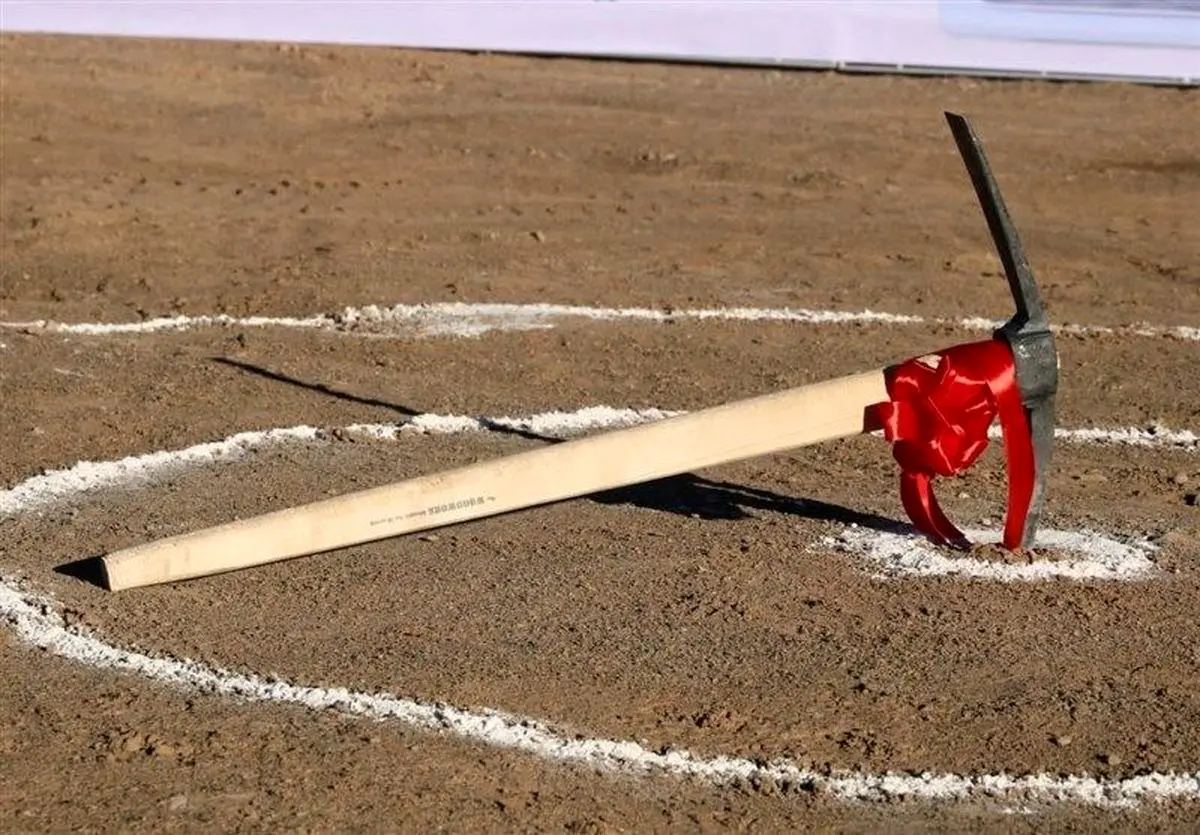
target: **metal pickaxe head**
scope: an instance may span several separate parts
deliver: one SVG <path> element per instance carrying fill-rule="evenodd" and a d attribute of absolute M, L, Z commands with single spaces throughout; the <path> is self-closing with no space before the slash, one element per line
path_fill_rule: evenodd
<path fill-rule="evenodd" d="M 1012 318 L 995 332 L 995 337 L 1007 342 L 1012 351 L 1016 376 L 1033 443 L 1034 471 L 1033 488 L 1021 542 L 1022 547 L 1032 547 L 1043 506 L 1054 438 L 1055 417 L 1054 400 L 1059 380 L 1059 361 L 1052 332 L 1033 273 L 978 138 L 965 117 L 947 111 L 945 115 L 973 184 L 1007 278 L 1016 309 Z"/>

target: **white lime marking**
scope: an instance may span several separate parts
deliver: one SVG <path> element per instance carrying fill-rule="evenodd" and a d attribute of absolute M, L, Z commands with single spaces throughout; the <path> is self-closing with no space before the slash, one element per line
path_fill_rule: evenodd
<path fill-rule="evenodd" d="M 1034 582 L 1058 579 L 1077 580 L 1131 581 L 1151 578 L 1156 571 L 1152 557 L 1157 548 L 1147 540 L 1136 538 L 1124 540 L 1092 531 L 1066 531 L 1041 528 L 1038 532 L 1034 548 L 1051 548 L 1078 556 L 1068 559 L 1038 559 L 1024 564 L 986 560 L 974 556 L 955 556 L 953 552 L 938 548 L 916 533 L 883 532 L 852 525 L 837 534 L 823 539 L 824 544 L 837 550 L 862 557 L 875 567 L 879 578 L 952 576 L 957 578 L 1006 582 Z M 999 531 L 966 529 L 962 532 L 973 542 L 984 544 L 999 542 Z"/>
<path fill-rule="evenodd" d="M 592 738 L 533 719 L 495 710 L 468 710 L 446 705 L 336 687 L 311 686 L 128 650 L 65 622 L 54 601 L 22 588 L 17 582 L 3 579 L 0 583 L 0 620 L 7 622 L 23 642 L 87 666 L 132 674 L 165 685 L 243 700 L 294 705 L 316 711 L 330 710 L 382 722 L 389 721 L 529 754 L 550 761 L 579 764 L 607 772 L 640 775 L 662 774 L 720 784 L 736 781 L 773 781 L 778 785 L 860 802 L 888 802 L 898 800 L 1016 803 L 1027 809 L 1034 805 L 1071 804 L 1129 809 L 1145 802 L 1200 801 L 1200 773 L 1151 773 L 1117 781 L 1087 775 L 903 773 L 813 772 L 785 758 L 765 763 L 733 756 L 702 757 L 685 750 L 651 751 L 632 741 Z M 34 512 L 100 489 L 149 485 L 154 478 L 195 465 L 234 460 L 252 448 L 271 444 L 318 441 L 324 434 L 318 427 L 302 426 L 240 433 L 223 440 L 111 461 L 85 462 L 36 476 L 0 493 L 0 517 Z M 670 416 L 673 412 L 594 407 L 575 411 L 558 411 L 522 418 L 478 418 L 450 415 L 422 415 L 405 424 L 355 424 L 344 430 L 375 438 L 485 431 L 499 424 L 562 437 L 591 429 L 634 424 Z M 1052 532 L 1067 548 L 1101 548 L 1099 558 L 1113 576 L 1135 576 L 1145 555 L 1120 549 L 1133 547 L 1089 534 Z M 883 565 L 917 562 L 918 572 L 944 573 L 912 537 L 900 537 L 900 547 L 882 555 Z M 878 550 L 881 536 L 869 531 L 862 540 Z M 859 529 L 849 528 L 841 540 L 852 547 Z"/>
<path fill-rule="evenodd" d="M 543 721 L 492 710 L 466 710 L 444 704 L 405 699 L 386 693 L 369 693 L 337 687 L 310 686 L 205 665 L 193 661 L 154 656 L 116 646 L 84 630 L 67 625 L 51 599 L 23 592 L 15 583 L 0 580 L 0 618 L 8 622 L 23 642 L 90 667 L 132 674 L 168 686 L 242 700 L 293 705 L 316 711 L 330 710 L 375 721 L 392 722 L 533 755 L 548 761 L 578 764 L 602 771 L 643 776 L 657 773 L 724 784 L 736 781 L 772 780 L 781 787 L 810 791 L 862 802 L 886 802 L 895 800 L 1015 802 L 1129 808 L 1147 802 L 1200 800 L 1200 773 L 1150 773 L 1118 781 L 1082 776 L 984 774 L 980 775 L 840 772 L 818 774 L 786 759 L 763 763 L 735 756 L 702 757 L 685 750 L 651 751 L 632 741 L 593 738 L 552 727 Z"/>
<path fill-rule="evenodd" d="M 992 331 L 1003 322 L 979 317 L 937 318 L 873 311 L 841 311 L 798 308 L 762 308 L 740 307 L 667 309 L 548 304 L 497 303 L 433 303 L 416 305 L 345 307 L 341 312 L 297 317 L 208 315 L 159 317 L 135 322 L 91 323 L 63 323 L 44 320 L 0 323 L 3 328 L 96 336 L 148 333 L 217 327 L 317 329 L 346 332 L 426 336 L 474 337 L 492 331 L 516 331 L 554 328 L 560 320 L 629 321 L 657 324 L 687 320 L 765 322 L 816 324 L 931 324 L 950 325 L 972 331 Z M 1056 333 L 1085 335 L 1113 334 L 1200 341 L 1200 328 L 1188 326 L 1160 326 L 1138 323 L 1121 326 L 1107 326 L 1068 324 L 1055 326 Z"/>
<path fill-rule="evenodd" d="M 154 452 L 111 461 L 81 461 L 69 467 L 45 472 L 26 480 L 11 489 L 0 491 L 0 516 L 30 511 L 90 490 L 133 486 L 196 464 L 234 460 L 252 448 L 277 443 L 320 440 L 323 430 L 302 424 L 293 427 L 241 432 L 219 441 L 207 442 L 176 450 Z M 649 408 L 640 409 L 593 406 L 568 411 L 556 410 L 522 417 L 421 414 L 404 423 L 352 424 L 341 429 L 348 433 L 384 440 L 417 434 L 451 434 L 486 431 L 502 428 L 518 429 L 553 437 L 566 437 L 593 430 L 618 428 L 667 418 L 686 412 Z M 1121 444 L 1200 452 L 1200 436 L 1188 430 L 1159 429 L 1058 429 L 1058 437 L 1065 442 L 1084 444 Z"/>

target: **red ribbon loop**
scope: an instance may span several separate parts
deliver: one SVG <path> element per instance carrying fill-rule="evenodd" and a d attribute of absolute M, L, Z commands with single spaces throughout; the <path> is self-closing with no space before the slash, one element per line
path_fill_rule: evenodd
<path fill-rule="evenodd" d="M 1034 451 L 1028 420 L 1019 392 L 1011 350 L 1005 341 L 997 339 L 957 346 L 927 357 L 912 359 L 887 370 L 885 377 L 890 400 L 875 405 L 874 412 L 901 468 L 901 499 L 907 513 L 919 531 L 940 544 L 967 545 L 967 538 L 943 513 L 931 489 L 934 476 L 954 476 L 968 469 L 988 447 L 988 429 L 996 417 L 1000 416 L 1008 474 L 1008 504 L 1003 542 L 1010 550 L 1020 546 L 1032 496 L 1035 477 Z"/>

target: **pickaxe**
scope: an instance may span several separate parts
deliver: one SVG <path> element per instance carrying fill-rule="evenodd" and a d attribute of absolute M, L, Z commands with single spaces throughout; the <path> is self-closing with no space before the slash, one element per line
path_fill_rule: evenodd
<path fill-rule="evenodd" d="M 939 544 L 962 547 L 969 543 L 941 511 L 930 487 L 933 477 L 956 475 L 970 466 L 986 448 L 988 430 L 998 416 L 1003 434 L 1009 483 L 1003 545 L 1011 549 L 1033 546 L 1043 502 L 1054 433 L 1054 404 L 1059 368 L 1055 344 L 1031 270 L 976 135 L 964 116 L 945 114 L 989 225 L 1016 305 L 1016 314 L 988 340 L 959 345 L 880 369 L 717 406 L 655 422 L 598 434 L 440 473 L 415 478 L 130 547 L 101 558 L 106 585 L 113 591 L 219 573 L 500 514 L 881 429 L 901 467 L 901 498 L 916 527 Z"/>

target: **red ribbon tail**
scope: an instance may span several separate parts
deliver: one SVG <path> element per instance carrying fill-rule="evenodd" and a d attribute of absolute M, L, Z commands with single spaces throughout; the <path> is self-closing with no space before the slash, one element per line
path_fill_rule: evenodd
<path fill-rule="evenodd" d="M 1032 501 L 1036 472 L 1033 443 L 1029 419 L 1015 383 L 1010 387 L 995 391 L 1000 419 L 1005 452 L 1008 481 L 1007 511 L 1002 543 L 1012 551 L 1021 546 L 1028 514 Z"/>
<path fill-rule="evenodd" d="M 968 544 L 965 535 L 949 520 L 940 507 L 932 490 L 931 477 L 924 473 L 905 471 L 901 474 L 900 494 L 903 506 L 910 519 L 918 530 L 938 544 L 951 545 L 958 547 L 964 547 Z"/>

